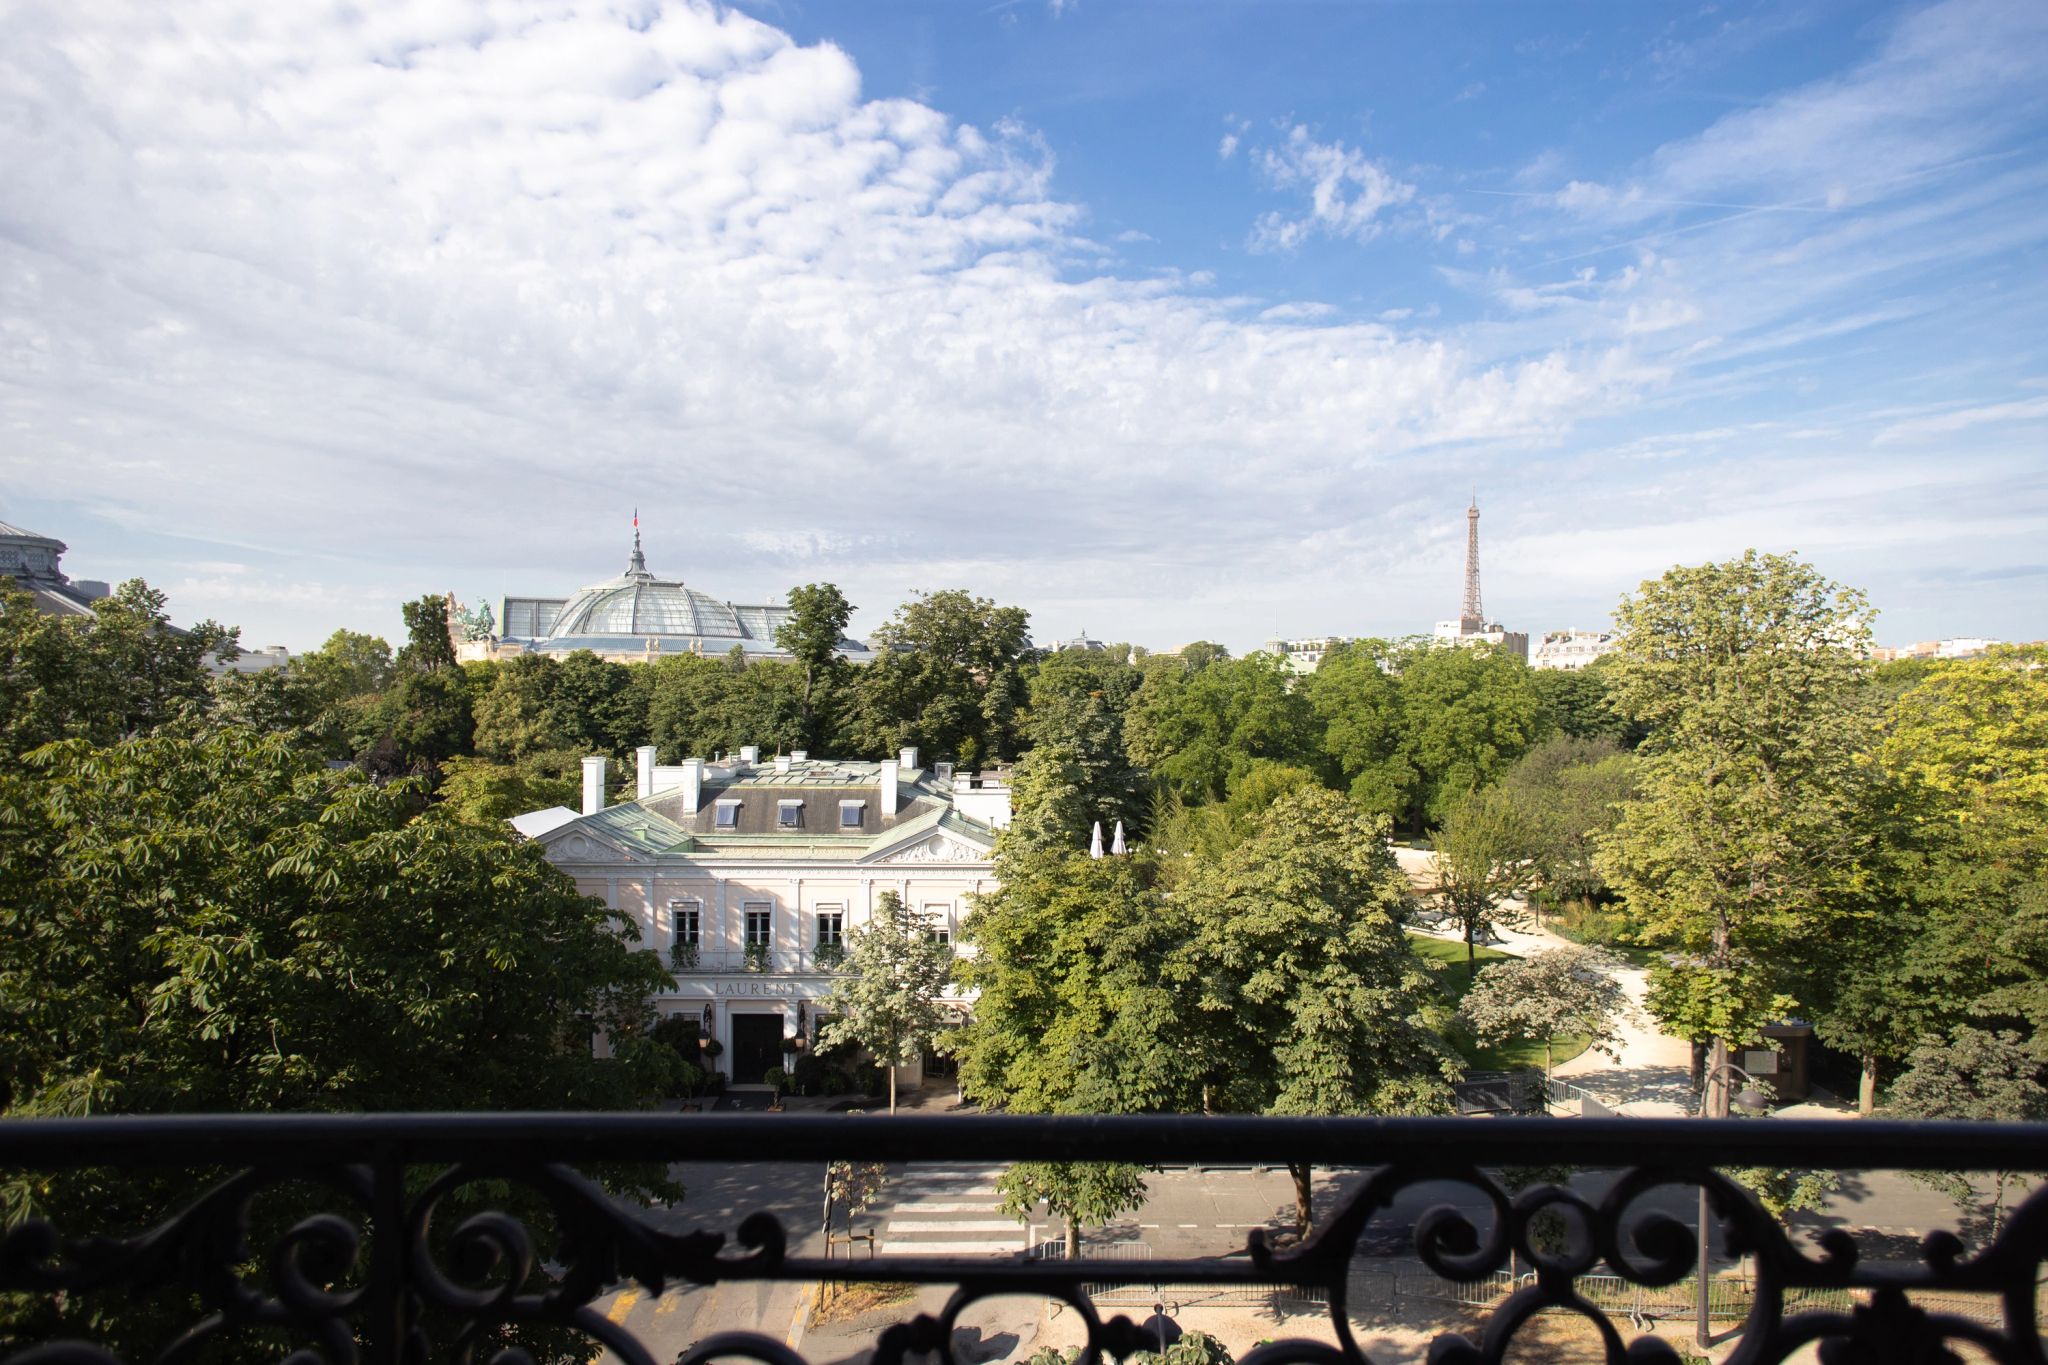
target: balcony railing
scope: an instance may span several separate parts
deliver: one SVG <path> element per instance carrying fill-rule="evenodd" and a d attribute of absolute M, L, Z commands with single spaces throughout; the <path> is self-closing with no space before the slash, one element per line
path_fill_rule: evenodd
<path fill-rule="evenodd" d="M 1431 1361 L 1500 1361 L 1532 1314 L 1558 1308 L 1593 1320 L 1615 1365 L 1677 1359 L 1660 1338 L 1634 1335 L 1624 1309 L 1633 1287 L 1666 1289 L 1691 1273 L 1697 1246 L 1692 1222 L 1659 1210 L 1653 1191 L 1705 1189 L 1720 1245 L 1753 1261 L 1737 1359 L 1777 1361 L 1818 1340 L 1823 1359 L 1893 1361 L 1974 1358 L 2042 1362 L 2037 1285 L 2048 1250 L 2048 1190 L 2034 1191 L 1981 1251 L 1935 1231 L 1908 1262 L 1863 1259 L 1851 1234 L 1832 1229 L 1809 1250 L 1717 1167 L 2012 1171 L 2048 1165 L 2048 1126 L 1817 1121 L 1123 1118 L 510 1114 L 122 1118 L 0 1121 L 0 1176 L 102 1169 L 167 1193 L 141 1227 L 60 1227 L 31 1217 L 0 1238 L 0 1290 L 40 1296 L 69 1323 L 96 1322 L 82 1306 L 152 1292 L 177 1307 L 138 1359 L 227 1358 L 305 1348 L 324 1361 L 514 1360 L 540 1340 L 656 1365 L 648 1348 L 595 1304 L 628 1281 L 657 1295 L 672 1284 L 735 1281 L 901 1281 L 958 1285 L 943 1314 L 914 1316 L 876 1338 L 878 1365 L 948 1347 L 961 1310 L 997 1295 L 1039 1295 L 1071 1307 L 1093 1349 L 1122 1356 L 1154 1345 L 1149 1330 L 1095 1309 L 1122 1285 L 1243 1286 L 1326 1306 L 1337 1346 L 1289 1339 L 1258 1347 L 1243 1364 L 1365 1362 L 1351 1322 L 1355 1257 L 1384 1251 L 1396 1196 L 1421 1182 L 1450 1182 L 1480 1217 L 1445 1202 L 1391 1228 L 1430 1275 L 1447 1284 L 1496 1286 L 1472 1302 L 1492 1305 L 1481 1339 L 1439 1337 Z M 1280 1248 L 1254 1230 L 1241 1256 L 1172 1259 L 904 1257 L 853 1261 L 796 1254 L 801 1233 L 760 1212 L 729 1228 L 677 1230 L 603 1191 L 574 1167 L 616 1163 L 953 1159 L 966 1150 L 985 1160 L 1119 1160 L 1155 1165 L 1308 1164 L 1364 1170 L 1304 1242 Z M 682 1359 L 728 1355 L 794 1363 L 779 1325 L 700 1340 Z M 1551 1165 L 1616 1172 L 1602 1196 L 1545 1184 L 1510 1193 L 1497 1169 Z M 117 1358 L 92 1341 L 0 1340 L 5 1360 L 103 1362 Z M 485 1196 L 519 1212 L 476 1210 L 450 1228 L 449 1208 Z M 1531 1228 L 1543 1214 L 1563 1215 L 1565 1246 Z M 1991 1311 L 1972 1315 L 1940 1306 L 1977 1295 Z"/>
<path fill-rule="evenodd" d="M 697 949 L 693 963 L 686 954 L 680 962 L 671 951 L 670 960 L 672 968 L 678 975 L 765 973 L 778 975 L 795 974 L 831 974 L 845 971 L 843 950 L 814 950 L 794 951 L 773 947 L 748 949 Z"/>

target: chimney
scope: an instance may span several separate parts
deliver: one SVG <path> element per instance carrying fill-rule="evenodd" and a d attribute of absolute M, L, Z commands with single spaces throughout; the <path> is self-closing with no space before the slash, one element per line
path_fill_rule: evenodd
<path fill-rule="evenodd" d="M 657 746 L 644 745 L 636 748 L 637 771 L 636 776 L 636 795 L 639 800 L 645 800 L 654 795 L 655 771 L 658 754 Z"/>
<path fill-rule="evenodd" d="M 791 763 L 790 757 L 786 755 L 778 755 L 774 761 L 774 771 L 779 774 L 785 774 L 790 771 Z"/>
<path fill-rule="evenodd" d="M 742 767 L 751 767 L 758 764 L 760 751 L 758 745 L 742 745 L 739 750 L 739 762 Z"/>
<path fill-rule="evenodd" d="M 897 813 L 898 801 L 898 766 L 885 760 L 879 766 L 880 782 L 879 805 L 881 818 L 892 818 Z"/>
<path fill-rule="evenodd" d="M 701 759 L 687 758 L 682 763 L 681 786 L 683 813 L 692 815 L 697 814 L 701 806 L 703 784 L 704 764 Z"/>
<path fill-rule="evenodd" d="M 918 749 L 914 747 L 904 747 L 899 752 L 899 767 L 906 772 L 914 770 L 918 767 Z"/>
<path fill-rule="evenodd" d="M 600 755 L 585 757 L 582 761 L 582 814 L 592 815 L 604 810 L 606 795 L 606 757 Z"/>
<path fill-rule="evenodd" d="M 807 750 L 801 749 L 795 749 L 791 751 L 790 758 L 794 763 L 801 763 L 808 761 L 808 754 Z"/>

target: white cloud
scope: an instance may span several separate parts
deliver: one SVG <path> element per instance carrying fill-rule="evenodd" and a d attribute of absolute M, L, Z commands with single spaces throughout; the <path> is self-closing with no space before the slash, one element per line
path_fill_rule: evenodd
<path fill-rule="evenodd" d="M 1415 187 L 1395 177 L 1360 151 L 1349 149 L 1342 142 L 1318 143 L 1303 124 L 1293 126 L 1279 145 L 1258 148 L 1253 162 L 1274 188 L 1307 191 L 1307 213 L 1294 215 L 1273 211 L 1259 217 L 1248 242 L 1254 250 L 1291 250 L 1312 234 L 1321 233 L 1364 242 L 1382 230 L 1384 211 L 1414 199 Z"/>
<path fill-rule="evenodd" d="M 2042 398 L 1964 407 L 1886 425 L 1873 439 L 1875 445 L 1923 443 L 1930 438 L 1946 436 L 1978 426 L 1992 424 L 2048 422 L 2048 398 Z"/>
<path fill-rule="evenodd" d="M 1228 160 L 1234 156 L 1240 144 L 1238 135 L 1234 133 L 1227 133 L 1221 138 L 1218 148 L 1219 159 Z"/>
<path fill-rule="evenodd" d="M 1029 593 L 1050 574 L 1131 583 L 1134 557 L 1168 581 L 1212 560 L 1253 575 L 1307 501 L 1340 512 L 1365 497 L 1352 471 L 1463 441 L 1546 439 L 1661 382 L 1623 343 L 1509 346 L 1250 310 L 1206 295 L 1206 274 L 1078 278 L 1068 263 L 1095 260 L 1042 141 L 1023 126 L 969 127 L 912 100 L 868 98 L 846 53 L 704 5 L 492 0 L 374 9 L 222 3 L 199 24 L 177 5 L 17 4 L 0 23 L 0 159 L 11 175 L 0 231 L 0 487 L 47 506 L 92 488 L 95 514 L 149 533 L 260 541 L 262 572 L 192 576 L 193 614 L 270 604 L 305 618 L 387 581 L 467 588 L 491 564 L 503 591 L 557 590 L 611 569 L 625 509 L 640 505 L 657 564 L 736 599 L 835 574 L 878 607 L 962 564 L 990 566 L 981 591 Z M 1318 231 L 1363 241 L 1415 191 L 1358 152 L 1295 131 L 1260 157 L 1263 173 L 1308 202 L 1273 238 Z"/>

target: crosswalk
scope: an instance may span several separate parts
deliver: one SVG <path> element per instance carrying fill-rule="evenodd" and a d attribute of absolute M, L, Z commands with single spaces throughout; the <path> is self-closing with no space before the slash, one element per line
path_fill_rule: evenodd
<path fill-rule="evenodd" d="M 880 1255 L 1011 1255 L 1027 1249 L 1027 1228 L 1001 1212 L 995 1182 L 1005 1168 L 1003 1163 L 940 1164 L 912 1163 L 891 1173 L 889 1193 L 893 1198 L 876 1252 Z"/>

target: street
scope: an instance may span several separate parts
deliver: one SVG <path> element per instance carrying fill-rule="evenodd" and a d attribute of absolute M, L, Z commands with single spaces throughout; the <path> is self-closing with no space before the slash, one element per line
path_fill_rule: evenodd
<path fill-rule="evenodd" d="M 1001 1214 L 993 1185 L 1004 1163 L 918 1163 L 893 1165 L 880 1202 L 855 1221 L 856 1231 L 874 1230 L 878 1261 L 895 1254 L 1013 1257 L 1035 1244 L 1063 1239 L 1064 1225 L 1041 1215 L 1025 1226 Z M 1087 1229 L 1087 1245 L 1142 1241 L 1152 1257 L 1242 1256 L 1251 1230 L 1291 1231 L 1294 1214 L 1293 1184 L 1284 1169 L 1182 1169 L 1148 1172 L 1146 1206 L 1105 1228 Z M 763 1163 L 741 1168 L 692 1162 L 675 1168 L 690 1191 L 682 1206 L 649 1214 L 664 1230 L 710 1229 L 733 1234 L 746 1215 L 763 1210 L 779 1217 L 798 1254 L 820 1255 L 823 1169 L 819 1164 Z M 644 1342 L 657 1360 L 671 1360 L 691 1343 L 720 1330 L 786 1332 L 800 1292 L 797 1286 L 744 1283 L 672 1287 L 658 1298 L 630 1286 L 597 1306 Z M 1823 1215 L 1795 1215 L 1794 1229 L 1806 1236 L 1831 1225 L 1875 1231 L 1861 1239 L 1867 1256 L 1882 1259 L 1908 1255 L 1922 1232 L 1956 1224 L 1949 1201 L 1895 1173 L 1846 1174 Z M 1427 1208 L 1446 1202 L 1470 1215 L 1483 1232 L 1490 1224 L 1490 1207 L 1467 1186 L 1438 1181 L 1410 1188 L 1370 1225 L 1359 1249 L 1363 1257 L 1411 1256 L 1413 1219 Z M 1333 1211 L 1367 1176 L 1358 1170 L 1318 1171 L 1313 1198 L 1319 1217 Z M 1697 1191 L 1672 1186 L 1638 1201 L 1635 1212 L 1661 1211 L 1692 1225 Z M 1574 1187 L 1594 1198 L 1612 1175 L 1594 1172 L 1574 1179 Z"/>

